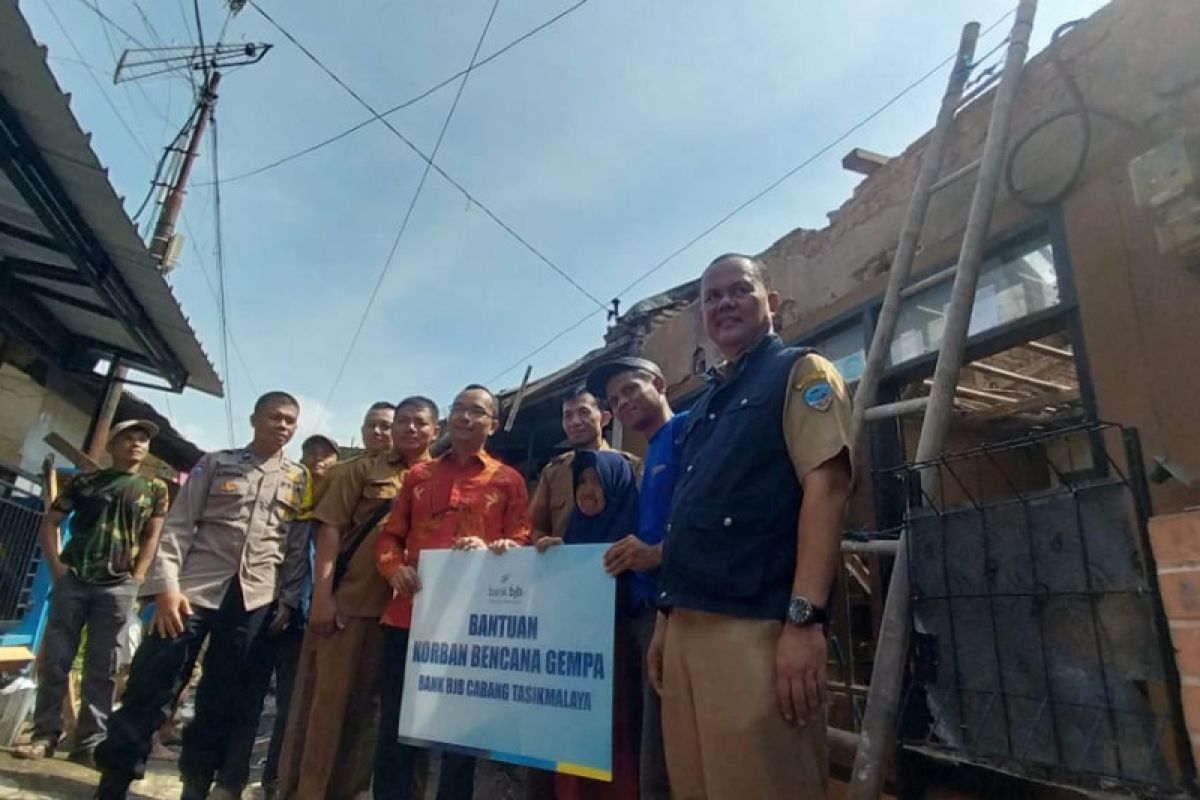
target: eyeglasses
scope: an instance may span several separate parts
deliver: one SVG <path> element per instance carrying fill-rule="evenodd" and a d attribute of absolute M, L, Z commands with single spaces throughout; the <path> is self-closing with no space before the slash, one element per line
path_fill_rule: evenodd
<path fill-rule="evenodd" d="M 449 413 L 449 417 L 464 416 L 469 420 L 474 422 L 481 421 L 485 419 L 494 418 L 495 415 L 480 406 L 463 406 L 456 404 L 451 406 Z"/>

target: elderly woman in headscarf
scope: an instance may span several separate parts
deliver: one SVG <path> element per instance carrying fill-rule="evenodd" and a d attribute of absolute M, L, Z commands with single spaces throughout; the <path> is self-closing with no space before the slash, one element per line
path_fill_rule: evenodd
<path fill-rule="evenodd" d="M 640 715 L 634 705 L 640 701 L 638 651 L 628 624 L 630 601 L 628 572 L 617 578 L 614 655 L 612 783 L 559 774 L 555 780 L 557 800 L 627 800 L 638 796 L 637 732 L 635 726 Z M 636 476 L 626 457 L 614 451 L 578 451 L 572 463 L 575 502 L 564 539 L 544 537 L 536 544 L 541 552 L 557 544 L 611 544 L 638 530 L 638 492 Z"/>

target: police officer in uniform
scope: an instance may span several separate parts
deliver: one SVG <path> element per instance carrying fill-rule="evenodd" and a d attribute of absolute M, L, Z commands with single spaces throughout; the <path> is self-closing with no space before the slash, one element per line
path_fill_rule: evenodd
<path fill-rule="evenodd" d="M 159 549 L 140 594 L 154 597 L 156 607 L 148 634 L 135 655 L 121 708 L 111 718 L 107 739 L 95 751 L 101 777 L 95 798 L 125 798 L 130 782 L 143 776 L 154 732 L 168 716 L 206 637 L 210 637 L 196 698 L 195 717 L 183 734 L 180 770 L 184 785 L 182 800 L 207 798 L 215 774 L 223 764 L 228 739 L 256 705 L 249 700 L 269 678 L 273 661 L 267 627 L 276 611 L 279 577 L 290 531 L 309 478 L 304 466 L 285 457 L 282 451 L 296 430 L 300 406 L 293 396 L 276 390 L 259 397 L 250 420 L 255 436 L 246 448 L 209 453 L 195 466 L 166 520 Z"/>

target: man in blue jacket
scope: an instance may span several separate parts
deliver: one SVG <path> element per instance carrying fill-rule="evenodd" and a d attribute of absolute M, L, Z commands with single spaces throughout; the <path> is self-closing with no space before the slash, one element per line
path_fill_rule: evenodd
<path fill-rule="evenodd" d="M 652 678 L 662 691 L 664 742 L 674 798 L 825 797 L 827 758 L 824 714 L 827 604 L 839 560 L 843 516 L 852 485 L 850 446 L 851 402 L 843 380 L 832 363 L 810 350 L 786 347 L 771 327 L 780 299 L 761 260 L 733 253 L 714 260 L 701 277 L 700 305 L 707 333 L 727 360 L 707 372 L 707 386 L 675 433 L 679 470 L 664 544 L 659 612 L 649 657 Z"/>

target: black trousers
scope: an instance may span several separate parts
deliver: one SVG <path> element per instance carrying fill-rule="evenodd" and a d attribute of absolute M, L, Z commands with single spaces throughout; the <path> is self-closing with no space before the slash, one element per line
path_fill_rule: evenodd
<path fill-rule="evenodd" d="M 409 630 L 384 625 L 383 663 L 381 671 L 381 716 L 376 755 L 373 790 L 375 800 L 408 800 L 412 799 L 418 749 L 399 742 L 398 735 L 404 680 Z M 437 796 L 438 800 L 471 800 L 473 795 L 476 761 L 474 757 L 444 751 L 442 758 L 439 784 Z"/>
<path fill-rule="evenodd" d="M 272 659 L 276 684 L 275 697 L 276 712 L 262 778 L 263 786 L 277 784 L 279 763 L 304 634 L 303 627 L 290 626 L 278 635 L 260 637 L 263 645 L 253 659 Z M 238 794 L 247 786 L 250 775 L 250 763 L 257 738 L 261 714 L 269 684 L 269 678 L 261 683 L 259 692 L 251 700 L 253 711 L 230 739 L 225 761 L 217 776 L 217 784 Z"/>
<path fill-rule="evenodd" d="M 270 605 L 248 612 L 244 606 L 240 584 L 235 578 L 218 609 L 193 608 L 193 614 L 185 620 L 183 632 L 174 638 L 148 635 L 135 654 L 121 708 L 110 717 L 107 737 L 95 750 L 96 763 L 106 777 L 142 778 L 151 749 L 153 734 L 172 712 L 178 695 L 182 691 L 206 635 L 211 637 L 203 664 L 203 673 L 197 690 L 194 719 L 184 730 L 179 770 L 185 782 L 208 786 L 224 762 L 230 736 L 256 712 L 251 700 L 269 679 L 272 661 L 256 658 L 267 638 L 266 624 L 271 612 Z"/>

